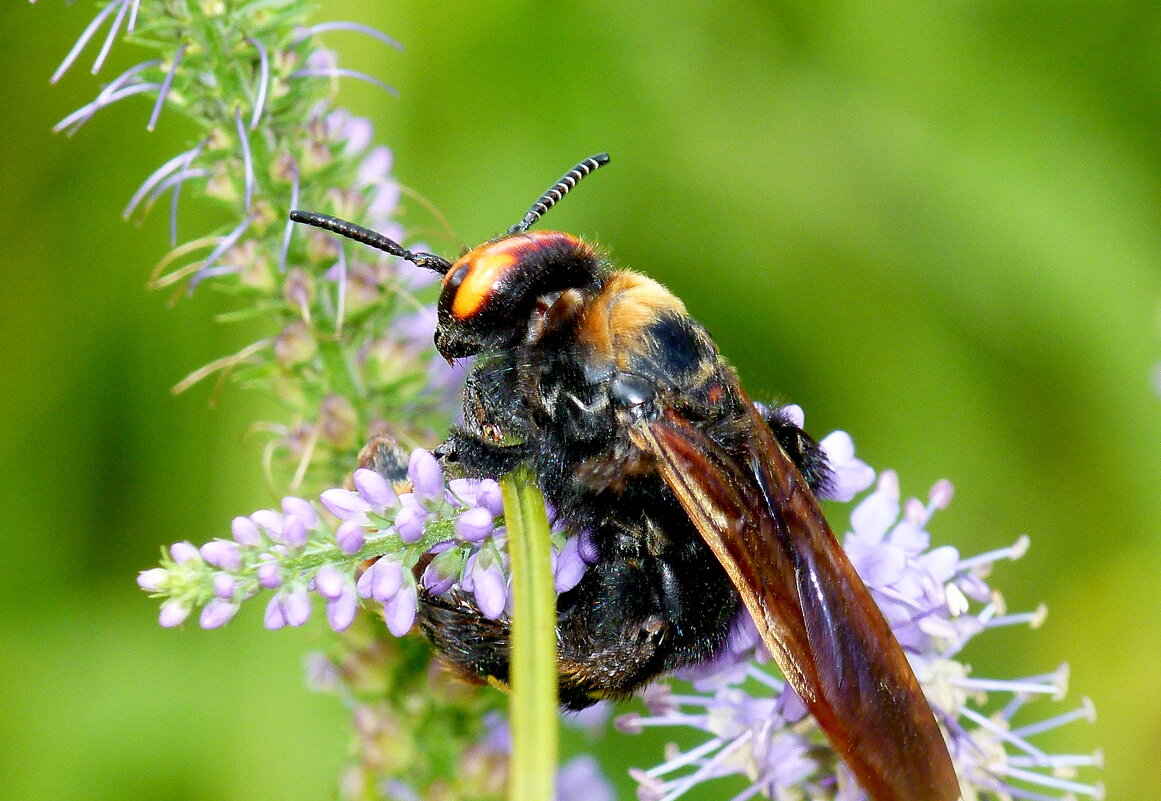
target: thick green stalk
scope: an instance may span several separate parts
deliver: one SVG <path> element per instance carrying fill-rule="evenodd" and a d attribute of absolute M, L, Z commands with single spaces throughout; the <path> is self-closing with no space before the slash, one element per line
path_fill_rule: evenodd
<path fill-rule="evenodd" d="M 510 668 L 511 691 L 510 716 L 513 748 L 510 769 L 509 798 L 513 801 L 548 801 L 553 797 L 558 751 L 558 735 L 555 592 L 550 559 L 550 532 L 543 498 L 527 470 L 518 470 L 501 480 L 508 534 L 508 548 L 512 578 L 513 610 Z"/>

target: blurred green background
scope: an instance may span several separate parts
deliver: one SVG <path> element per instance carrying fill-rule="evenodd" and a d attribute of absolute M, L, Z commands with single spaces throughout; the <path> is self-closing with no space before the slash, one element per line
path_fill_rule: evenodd
<path fill-rule="evenodd" d="M 1100 720 L 1062 730 L 1050 745 L 1068 751 L 1105 750 L 1109 799 L 1154 798 L 1161 741 L 1161 400 L 1151 383 L 1161 339 L 1161 4 L 1124 2 L 664 3 L 664 12 L 601 2 L 323 4 L 318 18 L 368 21 L 406 44 L 402 55 L 355 34 L 329 33 L 345 64 L 369 71 L 401 89 L 397 100 L 351 81 L 344 101 L 376 121 L 378 140 L 394 148 L 398 175 L 437 204 L 467 244 L 501 232 L 568 164 L 605 149 L 615 162 L 552 214 L 550 225 L 600 240 L 621 261 L 665 281 L 712 331 L 754 395 L 801 402 L 812 431 L 850 430 L 864 459 L 900 470 L 905 493 L 924 495 L 934 479 L 951 477 L 958 496 L 934 524 L 936 537 L 970 554 L 1031 535 L 1030 555 L 993 576 L 1014 611 L 1047 602 L 1051 615 L 1042 629 L 1001 631 L 979 639 L 967 654 L 982 676 L 1024 676 L 1072 663 L 1069 700 L 1038 705 L 1044 717 L 1093 698 Z M 152 564 L 162 543 L 222 535 L 230 517 L 270 503 L 260 479 L 258 440 L 245 434 L 262 399 L 233 389 L 212 409 L 209 386 L 173 398 L 168 389 L 190 370 L 245 343 L 245 333 L 209 321 L 218 304 L 207 292 L 171 307 L 143 284 L 166 247 L 164 210 L 136 228 L 118 216 L 141 179 L 185 145 L 190 131 L 170 115 L 147 135 L 150 101 L 139 98 L 102 113 L 71 140 L 49 128 L 98 91 L 87 70 L 97 46 L 53 89 L 47 79 L 93 13 L 92 5 L 6 3 L 0 10 L 0 388 L 3 585 L 0 613 L 0 797 L 15 799 L 330 799 L 346 745 L 345 711 L 304 688 L 301 654 L 327 636 L 319 629 L 267 634 L 253 609 L 220 632 L 158 629 L 155 603 L 134 587 L 134 573 Z M 657 748 L 620 741 L 616 764 L 648 765 Z M 99 77 L 107 81 L 139 56 L 122 47 Z M 202 233 L 197 217 L 184 222 L 186 236 Z"/>

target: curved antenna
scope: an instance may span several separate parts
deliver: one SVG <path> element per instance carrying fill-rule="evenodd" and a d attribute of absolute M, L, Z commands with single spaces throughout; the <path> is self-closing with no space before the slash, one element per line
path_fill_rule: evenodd
<path fill-rule="evenodd" d="M 288 216 L 293 222 L 306 224 L 323 229 L 401 258 L 422 268 L 430 269 L 442 275 L 447 273 L 452 264 L 442 257 L 430 253 L 409 251 L 393 240 L 377 232 L 342 219 L 321 213 L 293 209 Z"/>
<path fill-rule="evenodd" d="M 523 233 L 536 222 L 583 178 L 600 167 L 608 163 L 611 157 L 606 153 L 601 153 L 581 161 L 543 194 L 525 215 L 520 222 L 512 226 L 508 231 L 508 235 Z"/>

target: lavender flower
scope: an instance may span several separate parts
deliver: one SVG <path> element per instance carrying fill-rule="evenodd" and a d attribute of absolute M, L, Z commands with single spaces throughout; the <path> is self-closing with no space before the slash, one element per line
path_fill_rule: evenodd
<path fill-rule="evenodd" d="M 267 589 L 276 593 L 267 599 L 264 623 L 269 629 L 304 625 L 310 617 L 312 593 L 324 599 L 328 623 L 339 632 L 351 626 L 361 602 L 378 604 L 388 630 L 401 637 L 411 629 L 418 611 L 420 589 L 434 596 L 458 590 L 472 595 L 484 615 L 495 620 L 506 613 L 509 599 L 502 498 L 496 481 L 453 479 L 445 484 L 438 464 L 430 452 L 418 448 L 409 457 L 408 482 L 394 487 L 374 470 L 356 469 L 352 482 L 355 489 L 332 488 L 321 493 L 318 504 L 330 514 L 322 517 L 316 505 L 292 495 L 283 499 L 280 511 L 265 509 L 231 521 L 232 539 L 215 539 L 199 548 L 187 542 L 174 543 L 160 566 L 142 572 L 137 579 L 141 588 L 165 599 L 161 619 L 163 626 L 181 625 L 193 609 L 203 608 L 199 621 L 204 628 L 219 628 L 231 619 L 239 604 Z M 581 537 L 569 537 L 558 520 L 552 530 L 556 590 L 563 593 L 579 583 L 587 567 Z M 427 556 L 432 557 L 417 580 L 418 564 Z"/>
<path fill-rule="evenodd" d="M 973 636 L 998 627 L 1043 622 L 1044 609 L 1005 615 L 1000 595 L 983 580 L 998 561 L 1021 558 L 1029 545 L 1026 537 L 1009 547 L 965 559 L 951 546 L 932 547 L 927 527 L 935 512 L 947 506 L 952 496 L 951 482 L 937 482 L 925 503 L 914 499 L 901 503 L 897 476 L 888 470 L 852 511 L 844 547 L 903 645 L 948 738 L 950 751 L 966 797 L 1041 799 L 1103 796 L 1103 785 L 1075 779 L 1076 768 L 1100 765 L 1100 754 L 1050 754 L 1033 742 L 1037 735 L 1079 719 L 1092 719 L 1092 706 L 1085 698 L 1079 707 L 1040 721 L 1025 721 L 1026 708 L 1039 698 L 1064 696 L 1068 672 L 1063 667 L 1043 675 L 1000 680 L 973 677 L 958 655 Z M 747 613 L 741 615 L 722 654 L 710 663 L 682 673 L 694 683 L 694 693 L 678 695 L 662 684 L 644 691 L 648 714 L 623 715 L 616 723 L 625 732 L 640 732 L 646 727 L 686 727 L 706 733 L 708 739 L 651 769 L 633 771 L 641 800 L 673 801 L 700 784 L 738 773 L 748 778 L 750 787 L 735 798 L 800 796 L 848 801 L 865 798 L 814 722 L 805 720 L 807 708 L 790 687 L 761 668 L 770 660 Z M 867 475 L 856 465 L 848 437 L 824 439 L 830 455 L 833 442 L 846 457 L 850 475 Z"/>

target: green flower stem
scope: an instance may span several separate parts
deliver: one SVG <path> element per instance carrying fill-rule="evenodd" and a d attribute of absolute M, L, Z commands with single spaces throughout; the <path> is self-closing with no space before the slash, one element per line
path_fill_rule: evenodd
<path fill-rule="evenodd" d="M 510 722 L 513 748 L 510 766 L 509 797 L 513 801 L 547 801 L 553 797 L 558 751 L 558 736 L 555 593 L 550 560 L 550 531 L 543 498 L 527 470 L 518 470 L 501 480 L 508 536 L 508 548 L 512 581 L 513 611 L 510 666 L 511 681 Z"/>

